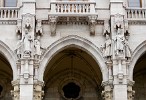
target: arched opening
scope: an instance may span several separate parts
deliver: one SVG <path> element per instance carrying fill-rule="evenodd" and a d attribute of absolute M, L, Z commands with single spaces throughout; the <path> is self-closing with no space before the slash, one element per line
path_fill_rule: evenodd
<path fill-rule="evenodd" d="M 101 100 L 101 92 L 102 90 L 101 83 L 103 79 L 102 78 L 102 74 L 100 68 L 98 64 L 92 56 L 86 52 L 81 49 L 74 46 L 75 47 L 69 47 L 57 53 L 49 62 L 45 70 L 44 75 L 44 80 L 45 84 L 44 91 L 45 92 L 44 99 L 42 100 L 52 100 L 56 99 L 63 100 L 83 100 L 88 99 L 97 100 Z"/>
<path fill-rule="evenodd" d="M 133 88 L 135 91 L 135 95 L 134 100 L 145 100 L 146 96 L 146 53 L 142 55 L 138 60 L 134 68 L 133 75 L 133 79 L 135 82 L 135 84 Z"/>
<path fill-rule="evenodd" d="M 80 89 L 80 87 L 74 83 L 72 82 L 69 83 L 63 87 L 63 90 L 65 98 L 71 99 L 75 99 L 79 97 Z"/>
<path fill-rule="evenodd" d="M 9 91 L 13 90 L 13 88 L 11 84 L 11 82 L 13 79 L 13 72 L 11 68 L 11 66 L 5 57 L 1 54 L 0 55 L 0 100 L 12 100 L 11 92 Z"/>

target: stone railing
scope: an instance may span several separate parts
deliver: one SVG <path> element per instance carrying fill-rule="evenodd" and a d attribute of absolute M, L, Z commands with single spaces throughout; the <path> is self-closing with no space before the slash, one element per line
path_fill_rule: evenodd
<path fill-rule="evenodd" d="M 9 7 L 11 8 L 7 7 L 0 7 L 0 20 L 16 20 L 18 18 L 19 14 L 19 8 Z"/>
<path fill-rule="evenodd" d="M 95 2 L 85 1 L 87 2 L 83 1 L 72 1 L 64 2 L 66 1 L 61 1 L 59 2 L 51 2 L 51 10 L 50 14 L 59 14 L 68 15 L 73 14 L 77 15 L 86 14 L 95 14 L 95 5 L 96 3 Z"/>
<path fill-rule="evenodd" d="M 130 19 L 134 19 L 132 20 L 136 19 L 135 20 L 145 19 L 146 17 L 146 9 L 142 8 L 127 8 L 126 10 L 127 18 Z"/>

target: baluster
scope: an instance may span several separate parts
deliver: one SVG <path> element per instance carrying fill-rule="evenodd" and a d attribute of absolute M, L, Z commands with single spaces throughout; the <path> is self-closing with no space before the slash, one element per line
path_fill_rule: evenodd
<path fill-rule="evenodd" d="M 57 11 L 59 14 L 60 11 L 60 7 L 58 3 L 57 5 Z"/>
<path fill-rule="evenodd" d="M 61 4 L 61 12 L 63 12 L 63 4 Z"/>
<path fill-rule="evenodd" d="M 77 13 L 77 4 L 75 4 L 75 13 Z"/>
<path fill-rule="evenodd" d="M 131 10 L 131 15 L 133 19 L 134 17 L 134 12 L 135 11 Z"/>
<path fill-rule="evenodd" d="M 3 10 L 0 10 L 1 12 L 0 11 L 1 14 L 1 18 L 3 18 Z"/>
<path fill-rule="evenodd" d="M 138 10 L 139 17 L 137 18 L 142 18 L 141 14 L 142 16 L 141 11 L 141 10 Z"/>
<path fill-rule="evenodd" d="M 139 11 L 135 10 L 135 18 L 138 18 L 138 12 Z"/>
<path fill-rule="evenodd" d="M 83 13 L 85 13 L 85 4 L 83 4 Z"/>
<path fill-rule="evenodd" d="M 57 4 L 56 3 L 55 10 L 57 13 L 58 11 L 57 12 L 58 9 Z"/>
<path fill-rule="evenodd" d="M 68 4 L 68 12 L 70 12 L 70 4 Z"/>
<path fill-rule="evenodd" d="M 4 18 L 6 18 L 6 11 L 8 10 L 4 10 Z"/>
<path fill-rule="evenodd" d="M 83 12 L 83 5 L 81 3 L 81 12 Z"/>
<path fill-rule="evenodd" d="M 144 18 L 146 18 L 146 10 L 144 10 Z"/>
<path fill-rule="evenodd" d="M 64 11 L 66 14 L 66 6 L 68 5 L 64 4 Z"/>
<path fill-rule="evenodd" d="M 12 16 L 10 17 L 14 18 L 14 10 L 12 10 Z"/>
<path fill-rule="evenodd" d="M 15 10 L 16 16 L 15 14 L 15 18 L 18 18 L 18 10 Z"/>
<path fill-rule="evenodd" d="M 78 4 L 76 4 L 75 8 L 76 6 L 76 14 L 78 11 Z"/>
<path fill-rule="evenodd" d="M 144 18 L 144 10 L 140 11 L 142 12 L 142 18 Z"/>
<path fill-rule="evenodd" d="M 72 4 L 72 13 L 74 13 L 74 5 L 76 4 Z"/>
<path fill-rule="evenodd" d="M 90 12 L 90 5 L 89 3 L 88 12 Z"/>
<path fill-rule="evenodd" d="M 10 15 L 11 11 L 9 10 L 8 9 L 8 13 L 7 17 L 10 18 L 11 16 Z"/>
<path fill-rule="evenodd" d="M 86 13 L 88 13 L 89 5 L 88 3 L 86 6 Z"/>

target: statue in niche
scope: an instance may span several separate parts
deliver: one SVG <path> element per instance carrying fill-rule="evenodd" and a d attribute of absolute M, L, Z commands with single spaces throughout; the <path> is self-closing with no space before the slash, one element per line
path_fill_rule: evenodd
<path fill-rule="evenodd" d="M 114 38 L 115 44 L 115 55 L 118 56 L 123 57 L 124 55 L 123 56 L 124 52 L 124 43 L 125 39 L 123 35 L 122 34 L 121 35 L 122 31 L 121 25 L 117 26 L 116 27 L 116 31 L 117 31 L 115 39 Z"/>
<path fill-rule="evenodd" d="M 112 60 L 111 59 L 112 53 L 112 49 L 111 45 L 112 47 L 112 42 L 110 38 L 109 34 L 106 34 L 106 40 L 104 46 L 102 48 L 103 54 L 103 58 L 104 56 L 107 60 L 108 61 Z"/>
<path fill-rule="evenodd" d="M 24 33 L 26 34 L 24 35 L 22 40 L 23 42 L 23 44 L 24 54 L 27 55 L 31 57 L 31 43 L 33 40 L 31 36 L 31 35 L 28 34 L 28 33 Z"/>
<path fill-rule="evenodd" d="M 34 53 L 35 59 L 39 59 L 41 55 L 41 47 L 40 40 L 40 36 L 37 36 L 37 37 L 34 42 L 35 54 Z"/>
<path fill-rule="evenodd" d="M 125 45 L 125 57 L 128 61 L 131 57 L 131 50 L 129 46 L 128 40 L 129 36 L 125 36 L 124 47 Z"/>
<path fill-rule="evenodd" d="M 21 54 L 22 52 L 22 47 L 23 43 L 21 39 L 21 36 L 19 34 L 18 36 L 17 49 L 15 50 L 17 55 L 18 60 L 19 59 L 23 56 Z"/>

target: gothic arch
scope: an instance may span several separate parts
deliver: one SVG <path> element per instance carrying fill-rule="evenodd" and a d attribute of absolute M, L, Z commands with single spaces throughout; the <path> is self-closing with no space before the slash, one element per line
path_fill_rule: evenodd
<path fill-rule="evenodd" d="M 7 60 L 11 66 L 13 73 L 13 80 L 16 80 L 17 78 L 17 69 L 15 61 L 16 62 L 15 54 L 13 52 L 4 42 L 0 41 L 0 54 L 2 54 Z"/>
<path fill-rule="evenodd" d="M 138 60 L 146 51 L 146 41 L 143 42 L 138 46 L 137 47 L 134 51 L 132 55 L 130 64 L 129 69 L 129 79 L 132 80 L 133 80 L 133 73 L 135 65 Z"/>
<path fill-rule="evenodd" d="M 64 49 L 68 48 L 69 47 L 75 47 L 81 49 L 86 52 L 93 57 L 98 64 L 100 68 L 102 75 L 103 81 L 107 81 L 108 79 L 108 70 L 103 57 L 102 56 L 101 51 L 91 42 L 84 38 L 78 36 L 72 35 L 70 36 L 69 36 L 62 38 L 55 42 L 50 46 L 48 47 L 46 51 L 42 57 L 39 69 L 39 72 L 38 77 L 40 81 L 43 81 L 43 77 L 46 67 L 49 62 L 56 54 Z"/>

